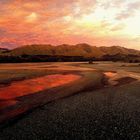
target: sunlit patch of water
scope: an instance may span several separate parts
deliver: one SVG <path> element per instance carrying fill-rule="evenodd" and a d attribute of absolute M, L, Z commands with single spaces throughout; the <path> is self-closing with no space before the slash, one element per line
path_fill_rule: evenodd
<path fill-rule="evenodd" d="M 105 76 L 106 76 L 110 78 L 114 77 L 115 75 L 116 77 L 116 73 L 114 72 L 104 72 Z"/>
<path fill-rule="evenodd" d="M 15 99 L 15 98 L 31 94 L 35 94 L 33 93 L 41 91 L 48 89 L 67 84 L 79 79 L 81 77 L 78 75 L 70 74 L 64 75 L 60 74 L 56 74 L 54 75 L 50 75 L 42 77 L 40 77 L 32 79 L 23 80 L 23 81 L 14 82 L 10 85 L 5 87 L 1 87 L 0 90 L 0 100 L 4 100 Z"/>
<path fill-rule="evenodd" d="M 80 79 L 81 77 L 80 75 L 70 74 L 55 74 L 53 75 L 49 75 L 32 79 L 29 79 L 21 81 L 16 81 L 12 83 L 8 86 L 1 86 L 0 89 L 0 122 L 16 116 L 25 112 L 31 108 L 32 108 L 32 106 L 28 106 L 28 104 L 25 104 L 21 106 L 21 102 L 23 102 L 17 98 L 20 97 L 27 95 L 34 94 L 35 94 L 38 92 L 52 88 L 65 85 L 66 84 L 71 83 L 75 81 Z M 52 92 L 51 94 L 53 94 Z M 31 102 L 33 102 L 32 100 Z"/>
<path fill-rule="evenodd" d="M 104 72 L 105 75 L 108 79 L 109 77 L 108 82 L 109 84 L 114 86 L 114 84 L 115 86 L 118 82 L 114 80 L 114 79 L 117 74 L 118 73 L 107 71 L 109 72 Z"/>

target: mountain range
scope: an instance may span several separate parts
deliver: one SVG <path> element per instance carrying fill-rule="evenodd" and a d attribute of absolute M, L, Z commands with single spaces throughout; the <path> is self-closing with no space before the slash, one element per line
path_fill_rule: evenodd
<path fill-rule="evenodd" d="M 125 55 L 133 55 L 140 56 L 140 51 L 138 50 L 130 49 L 118 46 L 113 46 L 109 47 L 103 46 L 99 47 L 93 46 L 83 43 L 84 44 L 70 45 L 65 44 L 56 46 L 50 45 L 41 45 L 37 44 L 31 45 L 27 45 L 16 48 L 12 50 L 9 50 L 4 48 L 0 48 L 0 55 L 5 56 L 14 56 L 31 55 L 42 55 L 59 56 L 77 56 L 88 57 L 92 57 L 99 58 L 105 55 L 118 55 L 116 54 Z"/>

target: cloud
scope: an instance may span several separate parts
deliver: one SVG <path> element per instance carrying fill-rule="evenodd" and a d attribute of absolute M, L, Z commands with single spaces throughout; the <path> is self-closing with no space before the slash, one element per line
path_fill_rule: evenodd
<path fill-rule="evenodd" d="M 121 11 L 116 17 L 117 20 L 120 20 L 129 18 L 134 16 L 136 12 L 137 13 L 140 9 L 140 1 L 135 1 L 137 2 L 128 3 L 126 4 L 126 8 Z"/>
<path fill-rule="evenodd" d="M 116 18 L 118 20 L 126 19 L 132 16 L 133 15 L 135 14 L 132 12 L 131 13 L 127 11 L 122 11 L 124 12 L 119 13 Z"/>
<path fill-rule="evenodd" d="M 38 15 L 34 12 L 33 12 L 27 16 L 26 17 L 26 21 L 29 22 L 33 22 L 37 20 Z"/>
<path fill-rule="evenodd" d="M 105 0 L 107 1 L 99 0 L 60 0 L 62 1 L 56 0 L 0 0 L 0 39 L 1 45 L 10 47 L 10 43 L 12 48 L 15 47 L 26 44 L 34 44 L 49 43 L 53 44 L 66 43 L 77 43 L 84 42 L 91 43 L 100 44 L 100 42 L 105 43 L 105 39 L 110 40 L 109 38 L 117 37 L 122 35 L 121 31 L 126 27 L 122 22 L 122 21 L 138 12 L 139 7 L 139 3 L 135 0 L 131 3 L 127 0 Z"/>
<path fill-rule="evenodd" d="M 111 31 L 119 31 L 125 28 L 125 25 L 123 24 L 118 24 L 114 26 L 111 28 Z"/>

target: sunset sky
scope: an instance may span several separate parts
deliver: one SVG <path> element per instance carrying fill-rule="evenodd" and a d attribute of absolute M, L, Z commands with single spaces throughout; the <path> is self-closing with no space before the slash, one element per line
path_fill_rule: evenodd
<path fill-rule="evenodd" d="M 50 44 L 54 45 L 63 44 L 69 44 L 88 43 L 92 45 L 101 46 L 101 45 L 105 46 L 118 45 L 126 47 L 140 50 L 140 0 L 0 0 L 0 47 L 7 47 L 11 49 L 19 46 L 29 44 Z"/>

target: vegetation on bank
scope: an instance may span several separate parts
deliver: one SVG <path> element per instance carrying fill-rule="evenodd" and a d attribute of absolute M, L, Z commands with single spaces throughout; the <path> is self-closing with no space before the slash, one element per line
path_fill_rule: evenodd
<path fill-rule="evenodd" d="M 103 55 L 103 56 L 99 58 L 91 57 L 75 56 L 63 56 L 53 55 L 55 56 L 49 55 L 29 55 L 23 54 L 25 55 L 17 56 L 0 56 L 0 63 L 16 63 L 33 62 L 72 62 L 89 61 L 89 62 L 96 61 L 111 61 L 115 62 L 119 61 L 133 63 L 139 63 L 140 61 L 140 57 L 136 55 L 124 55 L 120 54 L 112 55 Z"/>

